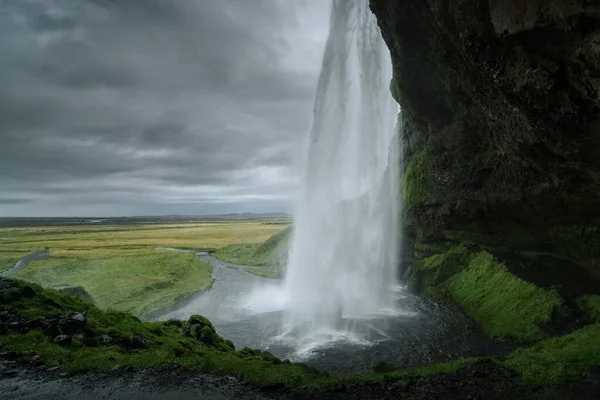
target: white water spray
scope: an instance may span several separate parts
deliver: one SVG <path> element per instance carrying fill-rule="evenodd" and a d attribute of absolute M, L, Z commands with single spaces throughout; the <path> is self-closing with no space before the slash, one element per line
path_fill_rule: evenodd
<path fill-rule="evenodd" d="M 391 96 L 389 88 L 392 71 L 390 56 L 367 0 L 334 0 L 329 38 L 326 46 L 315 104 L 313 127 L 311 134 L 302 194 L 295 214 L 295 230 L 284 285 L 284 337 L 293 337 L 298 346 L 313 347 L 334 340 L 361 340 L 360 333 L 353 329 L 357 321 L 392 312 L 395 307 L 396 270 L 399 244 L 398 152 L 395 134 L 398 106 Z"/>

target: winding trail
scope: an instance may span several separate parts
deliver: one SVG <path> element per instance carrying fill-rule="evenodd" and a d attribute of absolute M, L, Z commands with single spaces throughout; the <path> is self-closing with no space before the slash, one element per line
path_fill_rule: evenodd
<path fill-rule="evenodd" d="M 49 254 L 52 251 L 49 249 L 44 249 L 46 250 L 41 250 L 33 253 L 23 258 L 16 263 L 14 267 L 5 272 L 1 274 L 0 273 L 0 277 L 8 277 L 15 274 L 20 271 L 27 267 L 30 262 L 38 260 L 43 260 L 45 255 Z"/>

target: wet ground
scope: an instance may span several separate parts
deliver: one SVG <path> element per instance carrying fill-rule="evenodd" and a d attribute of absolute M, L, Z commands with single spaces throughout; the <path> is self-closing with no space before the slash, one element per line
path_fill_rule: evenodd
<path fill-rule="evenodd" d="M 585 373 L 582 379 L 572 382 L 533 388 L 518 386 L 514 373 L 489 361 L 479 362 L 451 374 L 395 381 L 385 380 L 379 383 L 346 385 L 331 388 L 324 391 L 306 390 L 289 391 L 282 388 L 255 388 L 231 377 L 220 377 L 176 370 L 161 370 L 131 371 L 117 370 L 107 373 L 90 373 L 78 375 L 68 375 L 42 369 L 25 368 L 0 359 L 0 400 L 19 399 L 77 400 L 90 399 L 180 399 L 188 398 L 212 400 L 233 399 L 251 400 L 276 399 L 320 400 L 327 399 L 361 400 L 372 399 L 410 399 L 414 400 L 451 399 L 469 399 L 598 400 L 600 392 L 600 371 L 594 370 Z"/>

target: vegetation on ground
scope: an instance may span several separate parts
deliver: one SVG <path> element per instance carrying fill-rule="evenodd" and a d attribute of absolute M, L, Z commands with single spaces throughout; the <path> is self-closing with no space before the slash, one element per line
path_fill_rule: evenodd
<path fill-rule="evenodd" d="M 99 226 L 93 225 L 83 226 L 16 228 L 0 228 L 0 250 L 26 250 L 33 251 L 49 247 L 53 250 L 85 250 L 102 248 L 109 249 L 113 248 L 120 249 L 132 247 L 169 247 L 193 249 L 211 249 L 220 248 L 235 243 L 250 243 L 261 242 L 284 229 L 285 225 L 275 224 L 265 224 L 259 221 L 243 222 L 212 222 L 188 224 L 163 224 L 111 225 Z"/>
<path fill-rule="evenodd" d="M 14 277 L 36 283 L 46 287 L 67 284 L 81 286 L 92 296 L 99 307 L 125 311 L 140 316 L 150 311 L 174 304 L 177 297 L 191 294 L 212 285 L 212 266 L 199 260 L 194 253 L 185 253 L 144 249 L 131 250 L 93 251 L 60 251 L 53 254 L 45 260 L 33 261 L 24 269 L 17 273 Z"/>
<path fill-rule="evenodd" d="M 259 276 L 270 278 L 280 278 L 281 276 L 281 271 L 279 270 L 274 269 L 256 268 L 248 267 L 243 269 L 245 270 L 243 271 Z"/>
<path fill-rule="evenodd" d="M 269 238 L 262 243 L 257 243 L 235 244 L 224 247 L 211 253 L 215 257 L 224 261 L 240 265 L 253 266 L 279 266 L 286 257 L 290 239 L 292 228 L 288 227 Z"/>
<path fill-rule="evenodd" d="M 520 279 L 509 272 L 504 265 L 497 262 L 491 254 L 484 251 L 476 255 L 465 269 L 448 279 L 445 286 L 454 299 L 458 301 L 481 326 L 490 337 L 497 339 L 511 339 L 523 342 L 529 342 L 542 339 L 547 335 L 539 328 L 539 323 L 551 323 L 554 312 L 565 308 L 563 300 L 556 290 L 542 289 Z"/>
<path fill-rule="evenodd" d="M 600 324 L 594 324 L 575 331 L 567 335 L 548 339 L 530 347 L 516 350 L 502 361 L 504 365 L 517 371 L 521 379 L 525 383 L 535 385 L 549 383 L 556 383 L 568 379 L 580 378 L 582 373 L 587 369 L 593 366 L 600 366 Z"/>
<path fill-rule="evenodd" d="M 307 381 L 320 379 L 323 375 L 306 366 L 284 362 L 265 352 L 260 354 L 250 349 L 235 350 L 232 343 L 218 336 L 212 324 L 202 316 L 192 316 L 188 321 L 144 322 L 127 313 L 100 309 L 91 304 L 52 290 L 46 290 L 36 285 L 16 281 L 2 280 L 1 306 L 11 309 L 0 317 L 17 323 L 16 330 L 0 331 L 0 342 L 8 349 L 16 352 L 19 359 L 24 362 L 29 362 L 34 354 L 40 357 L 48 367 L 56 366 L 65 371 L 72 372 L 99 371 L 112 369 L 115 365 L 139 369 L 153 367 L 177 367 L 215 374 L 242 375 L 245 380 L 260 386 L 276 384 L 295 386 Z M 33 317 L 37 322 L 34 326 L 26 322 Z M 74 325 L 73 321 L 79 321 L 79 325 Z"/>
<path fill-rule="evenodd" d="M 237 351 L 231 342 L 220 337 L 208 319 L 193 315 L 188 321 L 142 322 L 131 314 L 110 310 L 102 310 L 90 303 L 53 290 L 48 290 L 36 285 L 14 280 L 0 279 L 0 308 L 5 311 L 0 314 L 0 342 L 6 350 L 16 352 L 15 357 L 23 363 L 40 362 L 67 372 L 106 371 L 115 367 L 141 369 L 153 367 L 173 367 L 213 374 L 237 376 L 252 384 L 260 386 L 310 387 L 321 388 L 337 385 L 434 375 L 454 372 L 476 361 L 472 358 L 427 365 L 422 367 L 342 377 L 330 377 L 304 365 L 280 360 L 269 353 L 246 348 Z M 524 384 L 552 383 L 579 377 L 587 369 L 600 363 L 600 347 L 596 345 L 600 333 L 600 324 L 587 326 L 568 335 L 545 340 L 531 347 L 517 350 L 496 362 L 515 370 Z"/>
<path fill-rule="evenodd" d="M 39 249 L 51 248 L 53 252 L 42 260 L 33 261 L 14 277 L 49 287 L 57 285 L 71 285 L 82 286 L 94 299 L 99 307 L 106 307 L 129 312 L 139 317 L 149 311 L 174 304 L 177 298 L 191 294 L 209 286 L 212 282 L 210 265 L 200 261 L 192 254 L 154 250 L 155 247 L 167 247 L 201 249 L 210 249 L 236 243 L 260 240 L 266 240 L 285 229 L 285 225 L 266 223 L 260 221 L 213 222 L 187 224 L 163 224 L 60 226 L 24 228 L 0 228 L 0 272 L 12 268 L 18 260 Z"/>
<path fill-rule="evenodd" d="M 600 323 L 600 295 L 586 295 L 577 299 L 577 304 L 584 313 L 589 320 Z"/>

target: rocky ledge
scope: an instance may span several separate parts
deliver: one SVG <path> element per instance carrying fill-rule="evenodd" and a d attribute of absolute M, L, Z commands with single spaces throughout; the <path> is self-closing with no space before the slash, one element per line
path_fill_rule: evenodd
<path fill-rule="evenodd" d="M 598 2 L 579 0 L 369 0 L 391 53 L 394 69 L 393 94 L 402 107 L 402 136 L 405 147 L 404 203 L 410 231 L 420 240 L 450 239 L 512 250 L 548 253 L 575 261 L 600 275 L 600 99 L 600 6 Z"/>

